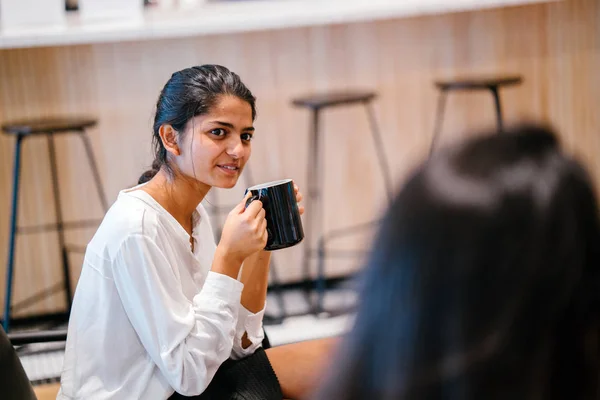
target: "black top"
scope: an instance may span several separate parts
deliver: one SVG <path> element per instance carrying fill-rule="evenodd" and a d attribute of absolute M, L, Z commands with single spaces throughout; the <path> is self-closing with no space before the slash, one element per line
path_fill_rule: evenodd
<path fill-rule="evenodd" d="M 26 135 L 48 133 L 57 133 L 82 130 L 94 126 L 97 122 L 95 119 L 82 117 L 51 117 L 47 118 L 43 118 L 15 121 L 2 125 L 2 131 L 6 134 Z"/>
<path fill-rule="evenodd" d="M 314 94 L 293 99 L 292 104 L 296 106 L 317 109 L 361 102 L 366 102 L 370 101 L 376 97 L 376 93 L 371 91 L 337 91 L 335 92 L 330 92 Z"/>
<path fill-rule="evenodd" d="M 435 84 L 440 90 L 470 90 L 491 89 L 506 86 L 517 85 L 522 82 L 522 77 L 518 76 L 497 76 L 495 77 L 482 77 L 459 79 L 436 81 Z"/>

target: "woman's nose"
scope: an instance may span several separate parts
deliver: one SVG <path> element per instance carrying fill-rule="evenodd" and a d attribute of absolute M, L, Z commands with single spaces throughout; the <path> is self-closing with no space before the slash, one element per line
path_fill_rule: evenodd
<path fill-rule="evenodd" d="M 239 139 L 236 140 L 234 139 L 229 143 L 228 144 L 227 153 L 234 158 L 239 158 L 242 156 L 243 150 L 244 150 L 242 141 Z"/>

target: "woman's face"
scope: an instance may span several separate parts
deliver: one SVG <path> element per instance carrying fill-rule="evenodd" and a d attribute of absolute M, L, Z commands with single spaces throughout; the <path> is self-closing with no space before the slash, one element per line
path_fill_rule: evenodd
<path fill-rule="evenodd" d="M 251 153 L 251 141 L 254 131 L 251 106 L 245 101 L 235 96 L 223 95 L 217 101 L 215 105 L 207 114 L 194 117 L 189 121 L 179 147 L 181 152 L 174 160 L 181 172 L 207 186 L 223 188 L 232 188 L 236 183 Z"/>

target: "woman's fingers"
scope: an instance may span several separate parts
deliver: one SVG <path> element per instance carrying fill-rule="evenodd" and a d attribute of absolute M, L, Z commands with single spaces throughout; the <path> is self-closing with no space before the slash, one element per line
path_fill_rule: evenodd
<path fill-rule="evenodd" d="M 255 219 L 261 211 L 264 211 L 262 202 L 259 200 L 255 200 L 250 203 L 250 204 L 243 213 L 246 214 L 249 219 Z"/>

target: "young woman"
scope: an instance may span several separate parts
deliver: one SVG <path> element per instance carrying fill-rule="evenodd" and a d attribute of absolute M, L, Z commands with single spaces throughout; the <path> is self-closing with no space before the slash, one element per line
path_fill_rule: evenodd
<path fill-rule="evenodd" d="M 553 133 L 538 127 L 522 127 L 512 131 L 473 140 L 436 155 L 417 170 L 405 185 L 388 211 L 365 272 L 359 310 L 354 328 L 340 347 L 340 355 L 333 361 L 337 367 L 316 397 L 323 400 L 406 399 L 598 399 L 600 302 L 600 232 L 597 202 L 590 180 L 580 165 L 561 152 Z"/>
<path fill-rule="evenodd" d="M 88 247 L 71 314 L 59 399 L 160 399 L 190 397 L 201 399 L 275 399 L 300 397 L 312 386 L 332 341 L 323 340 L 264 350 L 260 347 L 263 337 L 262 321 L 265 304 L 270 254 L 262 250 L 267 240 L 265 213 L 259 200 L 244 208 L 245 198 L 228 214 L 219 243 L 215 245 L 211 226 L 201 202 L 212 187 L 229 188 L 234 186 L 250 156 L 256 112 L 254 97 L 237 75 L 222 66 L 205 65 L 176 72 L 165 85 L 157 102 L 153 133 L 155 152 L 154 168 L 140 178 L 140 185 L 120 193 Z M 297 201 L 303 197 L 297 190 Z"/>

